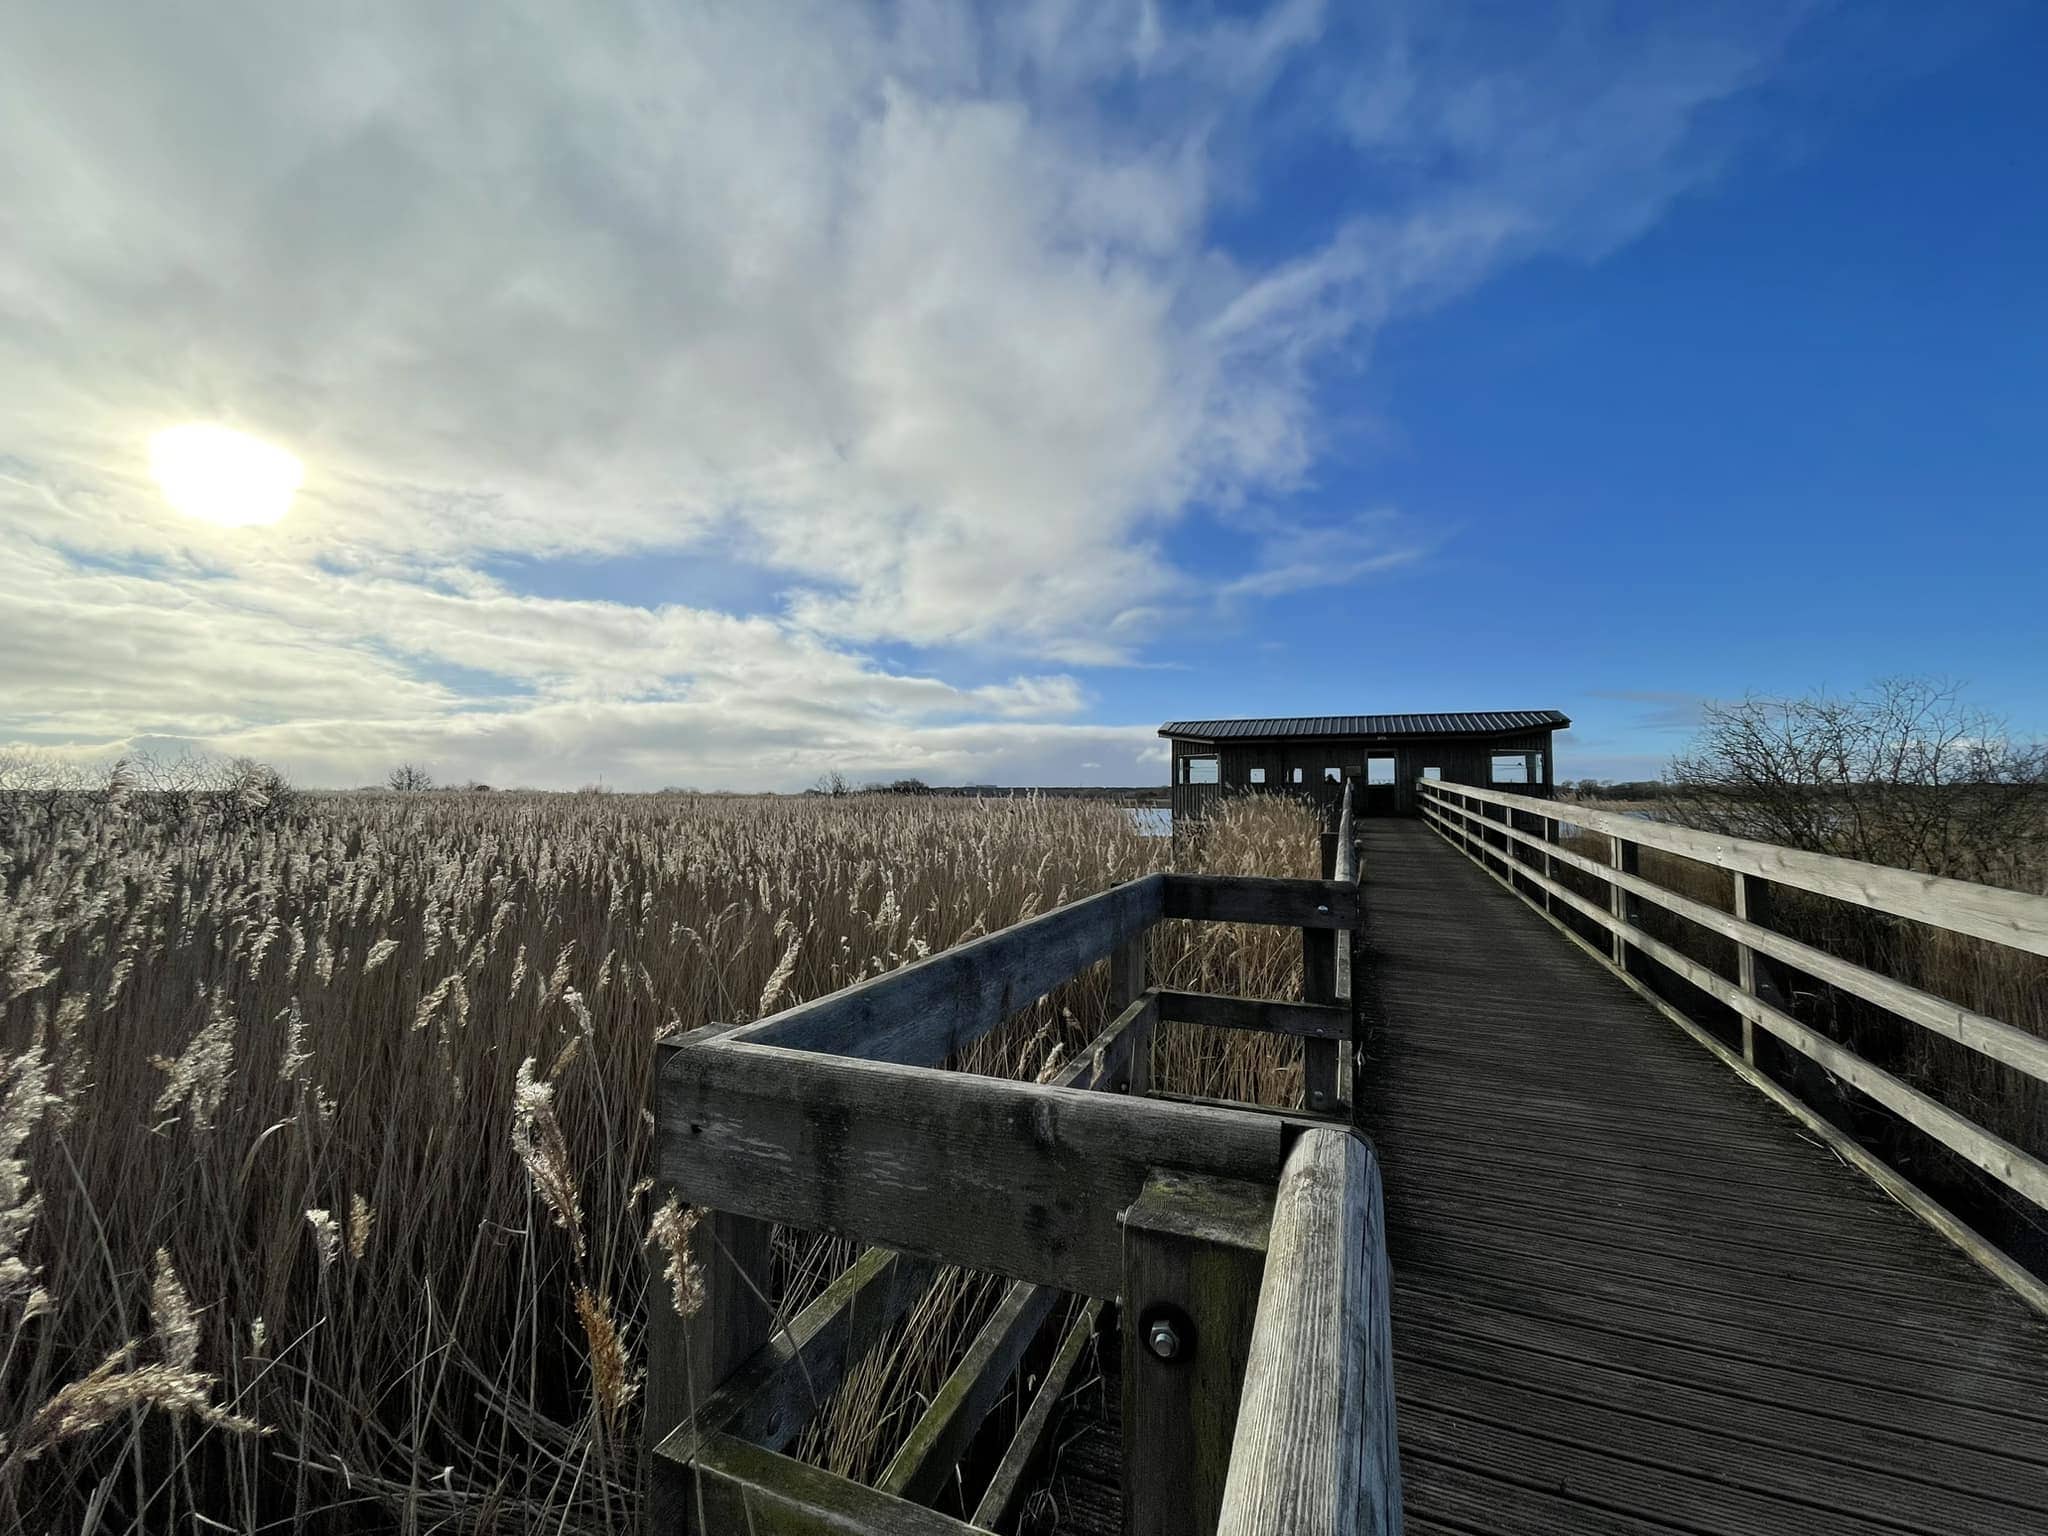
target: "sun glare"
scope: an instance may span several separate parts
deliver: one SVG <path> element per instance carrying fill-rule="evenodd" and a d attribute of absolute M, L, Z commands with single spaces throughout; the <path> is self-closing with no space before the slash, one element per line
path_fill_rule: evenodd
<path fill-rule="evenodd" d="M 226 527 L 269 526 L 284 518 L 303 479 L 303 465 L 288 452 L 243 433 L 215 425 L 195 423 L 169 428 L 154 435 L 149 446 L 152 471 L 170 505 L 185 515 Z"/>

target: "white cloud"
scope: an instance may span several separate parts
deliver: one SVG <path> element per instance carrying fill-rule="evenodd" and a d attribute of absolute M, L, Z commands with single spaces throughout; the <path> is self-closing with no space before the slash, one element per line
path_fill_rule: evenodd
<path fill-rule="evenodd" d="M 1090 754 L 1084 690 L 1054 667 L 1138 659 L 1161 614 L 1203 592 L 1173 552 L 1187 507 L 1254 508 L 1298 485 L 1317 457 L 1316 368 L 1390 315 L 1443 298 L 1530 249 L 1605 249 L 1712 167 L 1694 129 L 1702 111 L 1756 78 L 1781 35 L 1727 20 L 1610 33 L 1578 22 L 1525 50 L 1428 8 L 1378 21 L 1298 0 L 1243 18 L 1170 19 L 1150 3 L 1040 3 L 979 14 L 944 4 L 499 5 L 454 13 L 393 2 L 313 15 L 247 1 L 190 9 L 141 4 L 17 7 L 0 60 L 0 510 L 1 734 L 95 743 L 150 733 L 269 745 L 320 775 L 371 776 L 387 750 L 460 756 L 474 773 L 573 779 L 571 736 L 703 783 L 825 726 L 850 759 L 932 774 L 1028 760 L 1027 740 Z M 483 573 L 486 558 L 677 552 L 716 545 L 775 572 L 785 587 L 772 616 L 527 598 Z M 149 433 L 187 418 L 243 425 L 304 459 L 308 482 L 284 524 L 228 537 L 176 520 L 143 473 Z M 1215 214 L 1254 202 L 1266 116 L 1284 133 L 1346 133 L 1356 170 L 1283 253 L 1243 261 L 1216 243 Z M 1210 588 L 1249 601 L 1414 558 L 1364 524 L 1247 537 L 1248 572 Z M 1012 682 L 961 686 L 869 662 L 863 650 L 906 642 L 1008 657 Z M 1126 734 L 1096 760 L 1125 771 Z"/>
<path fill-rule="evenodd" d="M 1363 577 L 1414 563 L 1426 555 L 1428 544 L 1392 511 L 1375 511 L 1338 523 L 1318 524 L 1266 519 L 1254 567 L 1222 584 L 1219 591 L 1224 598 L 1268 598 L 1311 588 L 1348 585 Z"/>

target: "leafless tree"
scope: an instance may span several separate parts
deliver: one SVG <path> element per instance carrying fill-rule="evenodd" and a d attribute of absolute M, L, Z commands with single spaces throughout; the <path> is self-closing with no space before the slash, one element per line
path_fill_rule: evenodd
<path fill-rule="evenodd" d="M 2048 845 L 2048 745 L 2014 739 L 2004 720 L 1965 701 L 1957 684 L 1922 678 L 1893 678 L 1858 693 L 1787 699 L 1754 696 L 1708 708 L 1701 734 L 1667 771 L 1677 816 L 1691 824 L 1795 847 L 1961 878 L 1998 882 L 2009 880 Z"/>
<path fill-rule="evenodd" d="M 405 762 L 393 768 L 386 777 L 387 787 L 394 791 L 411 793 L 432 790 L 435 782 L 430 772 L 423 766 L 410 762 Z"/>

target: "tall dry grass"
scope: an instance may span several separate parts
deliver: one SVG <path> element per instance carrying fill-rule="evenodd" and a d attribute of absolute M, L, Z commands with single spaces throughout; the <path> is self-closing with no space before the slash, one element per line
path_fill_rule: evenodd
<path fill-rule="evenodd" d="M 0 863 L 0 1529 L 616 1529 L 637 1514 L 639 1339 L 650 1292 L 647 1086 L 654 1042 L 669 1031 L 771 1012 L 1160 866 L 1168 851 L 1112 806 L 1060 800 L 738 800 L 673 796 L 361 796 L 316 797 L 288 824 L 168 825 L 111 796 L 15 822 Z M 903 1347 L 868 1363 L 814 1434 L 813 1453 L 846 1468 L 870 1465 L 891 1423 L 936 1383 L 990 1288 L 962 1276 Z M 1288 996 L 1297 980 L 1298 940 L 1286 932 L 1168 924 L 1156 937 L 1154 968 L 1165 984 Z M 1103 1023 L 1103 981 L 1089 976 L 991 1038 L 970 1068 L 1036 1077 Z M 1312 872 L 1313 822 L 1295 807 L 1252 804 L 1220 820 L 1200 854 L 1206 866 L 1268 874 Z M 1161 1068 L 1174 1085 L 1279 1100 L 1299 1069 L 1279 1047 L 1178 1038 L 1162 1043 Z M 827 1246 L 792 1245 L 785 1267 L 792 1292 L 820 1282 L 835 1257 Z"/>

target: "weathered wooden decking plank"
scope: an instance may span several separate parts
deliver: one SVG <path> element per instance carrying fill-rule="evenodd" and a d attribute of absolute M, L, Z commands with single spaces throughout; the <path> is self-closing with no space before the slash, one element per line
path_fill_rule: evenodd
<path fill-rule="evenodd" d="M 1408 1529 L 1412 1531 L 2028 1531 L 2048 1526 L 2048 1330 L 2017 1300 L 1823 1148 L 1415 820 L 1365 822 L 1368 1006 L 1378 1021 L 1365 1115 L 1383 1165 L 1394 1279 L 1394 1335 Z"/>

